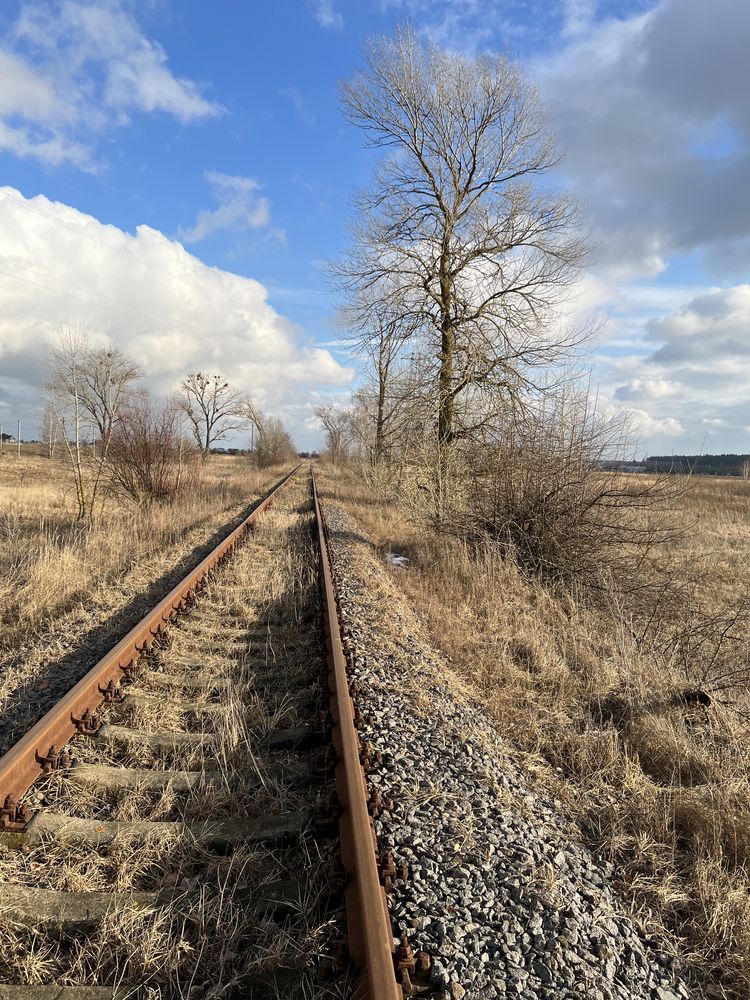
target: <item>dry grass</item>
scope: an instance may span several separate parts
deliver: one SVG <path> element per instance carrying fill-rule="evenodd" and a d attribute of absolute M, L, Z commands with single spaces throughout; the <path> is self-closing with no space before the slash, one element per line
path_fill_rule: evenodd
<path fill-rule="evenodd" d="M 57 841 L 26 853 L 0 852 L 0 879 L 59 890 L 156 890 L 173 887 L 183 894 L 167 908 L 119 907 L 91 935 L 56 938 L 14 926 L 0 929 L 0 982 L 75 984 L 138 983 L 134 996 L 216 998 L 234 995 L 245 978 L 279 967 L 302 967 L 329 948 L 335 923 L 319 913 L 318 899 L 328 891 L 330 856 L 310 837 L 283 851 L 242 845 L 226 856 L 210 852 L 187 835 L 151 838 L 142 844 L 123 839 L 98 850 L 77 850 Z M 312 789 L 290 788 L 276 772 L 286 757 L 272 759 L 259 746 L 259 738 L 275 725 L 296 718 L 282 702 L 249 697 L 256 672 L 264 674 L 281 658 L 295 668 L 323 675 L 319 633 L 305 624 L 319 611 L 309 510 L 299 508 L 307 497 L 306 483 L 290 486 L 222 572 L 212 580 L 193 612 L 168 631 L 166 639 L 139 667 L 138 687 L 161 698 L 161 704 L 129 713 L 126 723 L 137 728 L 200 731 L 211 737 L 211 747 L 203 759 L 192 752 L 162 758 L 123 751 L 95 762 L 119 766 L 203 767 L 211 776 L 192 792 L 94 789 L 81 792 L 64 775 L 50 777 L 41 791 L 48 808 L 70 814 L 107 819 L 196 820 L 226 816 L 252 818 L 311 807 Z M 241 902 L 237 889 L 292 877 L 299 879 L 304 891 L 299 907 L 284 918 L 260 917 Z M 200 661 L 200 671 L 230 684 L 206 696 L 155 683 L 155 672 L 179 673 L 178 659 Z M 225 638 L 229 632 L 239 648 L 227 656 L 217 651 L 203 662 L 200 650 L 206 637 Z M 186 700 L 196 706 L 221 703 L 223 711 L 190 717 L 180 707 Z M 74 752 L 82 761 L 94 759 L 92 743 L 80 737 L 73 742 Z M 111 721 L 123 723 L 116 707 L 110 706 Z M 249 639 L 259 634 L 267 636 L 262 647 Z"/>
<path fill-rule="evenodd" d="M 5 454 L 0 463 L 0 622 L 6 647 L 40 628 L 104 583 L 115 581 L 148 556 L 169 551 L 194 530 L 212 522 L 218 527 L 274 481 L 273 471 L 251 469 L 242 459 L 213 457 L 202 472 L 196 489 L 172 505 L 155 506 L 147 510 L 133 510 L 110 503 L 91 526 L 76 523 L 70 471 L 63 461 L 27 456 L 19 460 Z"/>
<path fill-rule="evenodd" d="M 408 569 L 392 568 L 393 577 L 412 600 L 461 682 L 487 706 L 509 743 L 521 751 L 529 768 L 577 820 L 586 840 L 615 863 L 620 891 L 662 951 L 677 953 L 708 997 L 747 998 L 750 987 L 750 728 L 742 713 L 750 707 L 747 619 L 738 614 L 750 585 L 750 482 L 700 479 L 681 503 L 686 536 L 658 555 L 646 571 L 649 580 L 670 578 L 670 600 L 661 600 L 650 615 L 643 594 L 639 603 L 594 608 L 569 593 L 546 589 L 488 550 L 478 551 L 451 539 L 428 536 L 394 503 L 380 504 L 355 477 L 328 477 L 326 494 L 338 497 L 361 524 L 383 558 L 388 552 L 408 556 Z M 685 702 L 682 697 L 713 655 L 718 641 L 721 664 L 738 667 L 728 696 L 709 705 Z M 686 656 L 675 656 L 679 634 L 707 620 L 715 624 L 735 619 L 734 640 L 721 643 L 721 627 L 707 644 L 685 642 Z"/>
<path fill-rule="evenodd" d="M 242 459 L 212 457 L 207 465 L 201 486 L 173 506 L 154 507 L 139 514 L 116 506 L 108 507 L 89 528 L 76 526 L 67 494 L 68 484 L 66 468 L 32 456 L 19 462 L 6 456 L 0 464 L 0 532 L 4 525 L 5 542 L 0 551 L 0 752 L 40 717 L 58 695 L 71 686 L 174 585 L 218 540 L 218 534 L 237 521 L 250 503 L 280 477 L 278 470 L 253 471 Z"/>

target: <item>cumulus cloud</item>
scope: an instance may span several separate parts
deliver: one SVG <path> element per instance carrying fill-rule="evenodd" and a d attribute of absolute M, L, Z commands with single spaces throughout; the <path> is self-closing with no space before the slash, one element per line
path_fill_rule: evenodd
<path fill-rule="evenodd" d="M 298 329 L 269 305 L 266 288 L 257 281 L 207 266 L 157 230 L 139 225 L 134 236 L 40 195 L 28 200 L 12 188 L 1 188 L 0 199 L 0 421 L 8 424 L 21 416 L 27 429 L 37 427 L 44 370 L 44 343 L 55 339 L 66 322 L 82 324 L 96 337 L 107 338 L 142 365 L 155 392 L 169 394 L 188 370 L 220 371 L 240 390 L 252 392 L 260 406 L 291 421 L 293 430 L 302 430 L 321 394 L 347 387 L 353 375 L 326 350 L 306 340 Z"/>
<path fill-rule="evenodd" d="M 676 428 L 668 421 L 677 420 L 690 450 L 698 451 L 707 429 L 721 433 L 721 450 L 747 451 L 749 446 L 745 431 L 750 415 L 750 284 L 725 288 L 694 290 L 687 300 L 673 305 L 665 316 L 634 315 L 629 320 L 620 316 L 620 322 L 631 328 L 633 334 L 623 342 L 628 353 L 621 353 L 620 347 L 604 347 L 598 361 L 601 393 L 620 407 L 638 410 L 640 431 L 663 438 L 659 451 L 667 446 L 666 440 Z"/>
<path fill-rule="evenodd" d="M 31 156 L 54 166 L 67 161 L 86 169 L 95 169 L 95 138 L 106 129 L 127 123 L 133 114 L 159 112 L 172 115 L 182 122 L 190 122 L 221 114 L 221 107 L 203 96 L 196 82 L 175 76 L 168 67 L 167 55 L 158 43 L 146 37 L 131 14 L 116 0 L 26 0 L 0 54 L 0 147 L 21 156 Z"/>
<path fill-rule="evenodd" d="M 649 439 L 660 436 L 668 438 L 675 438 L 684 435 L 685 429 L 677 418 L 669 416 L 665 417 L 655 416 L 645 410 L 637 408 L 627 408 L 626 412 L 629 417 L 631 427 L 641 440 Z"/>
<path fill-rule="evenodd" d="M 213 189 L 214 198 L 219 202 L 217 209 L 200 211 L 194 225 L 187 229 L 181 229 L 178 234 L 183 241 L 190 243 L 197 242 L 219 231 L 239 232 L 265 229 L 269 235 L 283 243 L 287 239 L 282 229 L 270 229 L 271 216 L 270 212 L 271 204 L 269 199 L 258 194 L 262 186 L 259 181 L 249 177 L 228 175 L 214 171 L 207 171 L 204 176 Z"/>
<path fill-rule="evenodd" d="M 699 365 L 702 372 L 713 369 L 718 370 L 726 362 L 742 367 L 750 367 L 750 283 L 729 288 L 711 290 L 694 298 L 675 313 L 658 320 L 652 320 L 646 325 L 649 338 L 660 342 L 660 347 L 648 358 L 651 362 L 669 365 L 685 374 L 687 370 Z"/>
<path fill-rule="evenodd" d="M 626 274 L 654 275 L 665 267 L 670 255 L 700 250 L 711 264 L 746 269 L 750 259 L 750 106 L 746 100 L 750 87 L 750 5 L 744 0 L 663 0 L 647 11 L 624 19 L 606 18 L 583 29 L 577 15 L 569 22 L 577 27 L 566 44 L 555 55 L 537 59 L 532 66 L 566 157 L 563 167 L 587 205 L 599 240 L 599 261 Z M 590 6 L 581 0 L 567 3 L 572 14 Z"/>

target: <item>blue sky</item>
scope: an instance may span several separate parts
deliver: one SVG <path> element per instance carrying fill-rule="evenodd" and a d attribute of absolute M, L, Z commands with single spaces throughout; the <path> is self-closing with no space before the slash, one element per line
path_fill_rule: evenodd
<path fill-rule="evenodd" d="M 216 367 L 288 421 L 301 445 L 318 441 L 312 410 L 323 398 L 345 398 L 352 379 L 351 362 L 335 345 L 334 311 L 321 266 L 343 248 L 353 188 L 367 181 L 373 157 L 338 111 L 337 83 L 356 68 L 362 41 L 408 17 L 426 37 L 467 52 L 506 48 L 536 77 L 565 157 L 555 181 L 572 187 L 584 203 L 597 251 L 580 291 L 580 311 L 608 320 L 592 362 L 602 404 L 631 409 L 643 451 L 750 450 L 750 216 L 749 5 L 743 0 L 637 2 L 452 0 L 283 0 L 269 5 L 213 0 L 26 0 L 3 4 L 0 24 L 0 421 L 35 423 L 41 378 L 41 345 L 64 322 L 80 322 L 145 360 L 157 391 L 169 391 L 193 367 Z"/>

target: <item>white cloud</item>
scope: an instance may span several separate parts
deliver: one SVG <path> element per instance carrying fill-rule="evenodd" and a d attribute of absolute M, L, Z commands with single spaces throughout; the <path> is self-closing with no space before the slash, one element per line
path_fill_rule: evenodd
<path fill-rule="evenodd" d="M 677 395 L 681 388 L 680 384 L 672 380 L 659 378 L 653 379 L 634 378 L 616 390 L 615 397 L 621 400 L 655 400 Z"/>
<path fill-rule="evenodd" d="M 678 432 L 674 420 L 681 426 L 682 448 L 697 453 L 709 427 L 717 450 L 746 452 L 750 447 L 745 430 L 750 414 L 750 284 L 719 289 L 667 289 L 655 289 L 650 301 L 647 287 L 634 286 L 630 300 L 625 289 L 621 290 L 620 310 L 611 322 L 618 334 L 604 343 L 597 360 L 597 377 L 601 397 L 624 409 L 634 408 L 642 436 L 656 439 L 645 443 L 651 452 L 667 450 L 670 438 Z M 673 301 L 677 293 L 683 301 Z"/>
<path fill-rule="evenodd" d="M 312 0 L 312 6 L 313 14 L 316 20 L 321 27 L 331 30 L 342 30 L 344 26 L 343 16 L 335 8 L 332 0 Z"/>
<path fill-rule="evenodd" d="M 654 416 L 647 411 L 639 408 L 626 408 L 634 430 L 642 440 L 659 436 L 670 438 L 680 437 L 685 434 L 685 429 L 677 418 L 671 416 L 661 417 Z"/>
<path fill-rule="evenodd" d="M 88 170 L 96 169 L 95 145 L 97 136 L 114 126 L 127 124 L 134 113 L 166 113 L 185 123 L 222 114 L 222 107 L 204 97 L 196 82 L 175 76 L 168 67 L 167 54 L 157 42 L 146 37 L 131 14 L 116 0 L 27 0 L 9 37 L 16 51 L 0 50 L 0 147 L 21 156 L 31 156 L 53 165 L 68 161 Z"/>
<path fill-rule="evenodd" d="M 259 181 L 248 177 L 227 175 L 216 171 L 207 171 L 205 176 L 212 188 L 219 207 L 212 210 L 201 210 L 194 225 L 187 229 L 179 229 L 178 236 L 187 243 L 197 242 L 219 231 L 241 232 L 251 230 L 267 230 L 269 236 L 283 243 L 287 242 L 284 231 L 277 228 L 271 229 L 270 200 L 258 194 L 262 186 Z"/>
<path fill-rule="evenodd" d="M 255 280 L 207 266 L 155 229 L 139 225 L 134 236 L 42 196 L 27 200 L 12 188 L 1 188 L 0 193 L 0 422 L 9 423 L 20 416 L 28 429 L 37 425 L 45 339 L 54 338 L 66 321 L 84 324 L 95 335 L 109 336 L 116 345 L 141 364 L 154 391 L 166 394 L 175 388 L 183 374 L 194 369 L 223 372 L 238 389 L 253 392 L 260 406 L 294 422 L 293 430 L 302 430 L 320 394 L 349 385 L 353 374 L 338 363 L 328 351 L 306 340 L 299 329 L 270 307 L 265 287 Z"/>
<path fill-rule="evenodd" d="M 0 50 L 0 77 L 2 84 L 0 91 L 0 115 L 18 114 L 30 121 L 46 122 L 65 114 L 65 107 L 58 97 L 50 81 L 40 78 L 23 59 L 11 52 Z"/>
<path fill-rule="evenodd" d="M 649 337 L 662 345 L 649 359 L 653 362 L 668 365 L 675 369 L 688 369 L 698 366 L 702 374 L 708 372 L 727 362 L 736 367 L 737 375 L 750 372 L 750 283 L 723 289 L 713 289 L 695 297 L 680 309 L 663 319 L 651 320 L 647 326 Z"/>
<path fill-rule="evenodd" d="M 746 57 L 750 29 L 750 4 L 745 0 L 661 0 L 645 12 L 620 19 L 603 18 L 586 26 L 586 0 L 567 0 L 570 29 L 568 40 L 554 55 L 538 58 L 531 64 L 565 156 L 562 168 L 587 206 L 599 244 L 599 259 L 617 275 L 653 276 L 665 268 L 673 255 L 698 250 L 724 279 L 729 273 L 744 274 L 750 262 L 750 213 L 745 209 L 750 167 L 750 116 L 746 96 L 750 89 L 750 60 Z"/>
<path fill-rule="evenodd" d="M 563 0 L 563 36 L 568 37 L 578 35 L 590 28 L 596 12 L 597 0 Z"/>

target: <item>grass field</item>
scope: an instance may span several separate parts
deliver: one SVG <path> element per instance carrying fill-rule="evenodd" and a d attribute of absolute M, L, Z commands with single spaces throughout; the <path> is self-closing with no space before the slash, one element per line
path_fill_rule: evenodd
<path fill-rule="evenodd" d="M 750 720 L 747 595 L 750 588 L 750 483 L 732 479 L 696 478 L 675 514 L 684 529 L 681 539 L 654 554 L 643 578 L 662 581 L 636 608 L 613 592 L 607 606 L 545 588 L 487 549 L 480 552 L 420 529 L 397 503 L 378 503 L 356 476 L 326 477 L 326 486 L 357 519 L 384 557 L 389 553 L 407 556 L 408 568 L 391 570 L 418 610 L 457 676 L 483 702 L 528 767 L 578 823 L 583 838 L 616 864 L 617 887 L 668 960 L 688 968 L 705 996 L 746 998 L 750 992 Z"/>
<path fill-rule="evenodd" d="M 362 525 L 380 554 L 407 555 L 408 569 L 392 568 L 393 576 L 412 600 L 454 673 L 483 703 L 528 769 L 578 822 L 583 838 L 616 864 L 618 888 L 662 953 L 689 969 L 706 997 L 746 998 L 750 992 L 750 608 L 750 482 L 696 477 L 675 514 L 684 531 L 678 540 L 653 554 L 642 575 L 652 586 L 639 605 L 612 592 L 606 602 L 542 586 L 488 548 L 479 550 L 423 530 L 397 502 L 382 503 L 356 474 L 327 471 L 324 480 L 325 494 L 337 497 Z M 73 620 L 102 617 L 205 540 L 278 477 L 277 469 L 258 474 L 239 458 L 213 457 L 193 491 L 173 506 L 136 511 L 110 504 L 90 526 L 76 526 L 70 480 L 64 464 L 42 458 L 3 456 L 0 462 L 0 614 L 5 652 L 0 701 L 12 693 L 21 673 L 41 671 L 48 647 L 35 641 L 48 629 L 64 634 Z M 23 666 L 13 657 L 24 646 Z"/>
<path fill-rule="evenodd" d="M 274 480 L 274 470 L 258 472 L 240 458 L 214 456 L 200 472 L 194 489 L 171 506 L 156 505 L 143 511 L 107 502 L 92 523 L 76 523 L 72 476 L 65 461 L 23 454 L 20 460 L 6 451 L 0 458 L 0 633 L 0 649 L 16 646 L 102 584 L 114 582 L 146 558 L 165 554 L 167 567 L 175 562 L 175 547 L 200 528 L 219 528 Z"/>

